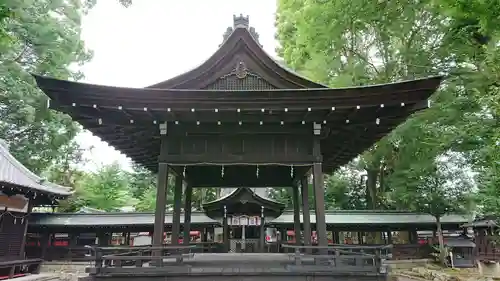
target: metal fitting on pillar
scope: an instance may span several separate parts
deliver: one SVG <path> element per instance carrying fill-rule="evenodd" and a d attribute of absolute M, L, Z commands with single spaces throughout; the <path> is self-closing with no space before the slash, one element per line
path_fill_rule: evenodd
<path fill-rule="evenodd" d="M 314 135 L 319 135 L 321 134 L 321 130 L 322 126 L 320 123 L 313 123 L 313 131 Z"/>
<path fill-rule="evenodd" d="M 261 218 L 264 218 L 264 206 L 261 206 Z"/>
<path fill-rule="evenodd" d="M 224 206 L 224 218 L 227 218 L 227 209 L 225 205 Z"/>
<path fill-rule="evenodd" d="M 167 133 L 167 123 L 165 122 L 160 124 L 159 125 L 160 135 L 166 135 Z"/>

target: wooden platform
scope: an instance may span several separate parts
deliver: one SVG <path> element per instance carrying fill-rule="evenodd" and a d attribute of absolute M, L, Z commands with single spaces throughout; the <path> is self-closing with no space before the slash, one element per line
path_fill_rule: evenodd
<path fill-rule="evenodd" d="M 162 267 L 156 267 L 148 263 L 140 267 L 131 266 L 115 267 L 89 268 L 89 280 L 132 280 L 136 281 L 157 280 L 236 280 L 274 280 L 278 281 L 285 280 L 289 281 L 298 280 L 329 280 L 348 281 L 372 280 L 377 281 L 386 280 L 386 274 L 377 272 L 372 265 L 362 266 L 335 266 L 319 262 L 313 259 L 304 259 L 299 266 L 295 263 L 294 255 L 265 253 L 266 254 L 236 253 L 207 254 L 200 253 L 179 263 L 172 259 L 164 259 Z"/>

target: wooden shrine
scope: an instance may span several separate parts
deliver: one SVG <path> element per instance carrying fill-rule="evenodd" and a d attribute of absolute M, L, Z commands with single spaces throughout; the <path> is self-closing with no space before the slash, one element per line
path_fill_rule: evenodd
<path fill-rule="evenodd" d="M 264 52 L 258 41 L 258 34 L 249 25 L 249 17 L 235 16 L 233 26 L 225 32 L 222 43 L 212 56 L 198 67 L 188 72 L 146 88 L 113 87 L 66 81 L 34 75 L 38 85 L 50 99 L 50 108 L 68 114 L 85 128 L 140 164 L 159 174 L 153 241 L 154 247 L 161 247 L 163 241 L 166 195 L 167 188 L 174 188 L 173 235 L 180 229 L 181 193 L 184 184 L 184 242 L 186 247 L 190 230 L 192 189 L 208 187 L 292 187 L 294 192 L 296 230 L 300 229 L 300 205 L 303 206 L 305 241 L 311 241 L 306 237 L 310 232 L 310 207 L 315 209 L 318 247 L 327 247 L 323 177 L 323 173 L 331 172 L 360 154 L 415 112 L 428 107 L 427 99 L 437 90 L 442 78 L 434 77 L 381 85 L 333 89 L 300 76 L 285 68 Z M 307 196 L 307 179 L 311 173 L 313 179 L 315 206 L 302 204 Z M 170 172 L 176 176 L 175 186 L 167 187 L 167 176 Z M 172 245 L 179 241 L 172 238 Z"/>
<path fill-rule="evenodd" d="M 30 171 L 12 156 L 9 151 L 9 147 L 6 141 L 0 139 L 0 279 L 12 278 L 25 275 L 31 273 L 38 273 L 39 267 L 41 263 L 42 259 L 25 259 L 25 253 L 26 235 L 31 212 L 34 206 L 47 205 L 53 205 L 57 204 L 57 200 L 65 198 L 72 193 L 69 188 L 50 183 Z"/>

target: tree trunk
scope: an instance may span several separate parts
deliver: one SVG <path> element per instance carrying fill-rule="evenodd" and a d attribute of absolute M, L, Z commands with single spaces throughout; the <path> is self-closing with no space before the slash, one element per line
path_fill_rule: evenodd
<path fill-rule="evenodd" d="M 444 266 L 446 263 L 446 258 L 448 254 L 445 248 L 443 235 L 442 228 L 441 220 L 440 216 L 436 216 L 436 222 L 437 232 L 439 247 L 439 252 L 440 260 L 443 264 Z"/>
<path fill-rule="evenodd" d="M 368 209 L 377 209 L 378 205 L 378 199 L 377 184 L 378 170 L 366 169 L 367 173 L 366 186 L 366 194 L 368 195 L 368 199 L 367 206 L 368 204 Z"/>

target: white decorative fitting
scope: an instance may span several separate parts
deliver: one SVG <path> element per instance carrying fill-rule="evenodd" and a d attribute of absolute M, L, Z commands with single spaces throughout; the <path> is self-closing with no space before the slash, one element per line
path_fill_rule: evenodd
<path fill-rule="evenodd" d="M 287 112 L 288 112 L 288 108 L 285 108 L 284 111 Z"/>
<path fill-rule="evenodd" d="M 380 107 L 383 108 L 384 108 L 384 104 L 380 104 Z"/>
<path fill-rule="evenodd" d="M 239 121 L 238 124 L 241 125 L 242 125 L 242 121 Z"/>
<path fill-rule="evenodd" d="M 259 124 L 262 125 L 263 125 L 263 121 L 260 121 Z"/>
<path fill-rule="evenodd" d="M 404 107 L 405 105 L 405 103 L 403 101 L 401 104 L 401 107 Z"/>
<path fill-rule="evenodd" d="M 124 108 L 122 106 L 118 106 L 118 109 L 121 110 Z"/>
<path fill-rule="evenodd" d="M 332 107 L 331 110 L 334 111 L 335 111 L 335 107 Z"/>
<path fill-rule="evenodd" d="M 221 121 L 217 121 L 217 125 L 221 125 Z"/>
<path fill-rule="evenodd" d="M 72 103 L 72 106 L 75 107 L 76 105 L 76 103 Z M 50 103 L 50 100 L 49 101 Z"/>
<path fill-rule="evenodd" d="M 143 110 L 146 111 L 148 110 L 147 107 L 144 107 Z"/>
<path fill-rule="evenodd" d="M 311 108 L 308 108 L 309 113 L 311 110 Z"/>
<path fill-rule="evenodd" d="M 350 122 L 349 119 L 346 119 L 346 123 L 349 123 Z"/>
<path fill-rule="evenodd" d="M 218 112 L 219 111 L 216 107 L 214 110 L 214 112 Z"/>
<path fill-rule="evenodd" d="M 193 108 L 192 107 L 191 112 L 195 112 L 195 109 Z"/>
<path fill-rule="evenodd" d="M 162 135 L 166 135 L 167 133 L 167 131 L 168 127 L 166 122 L 164 123 L 159 124 L 160 134 Z"/>
<path fill-rule="evenodd" d="M 131 119 L 130 122 L 132 125 L 134 122 L 134 120 Z"/>
<path fill-rule="evenodd" d="M 200 125 L 200 121 L 197 121 L 196 124 L 199 125 Z"/>
<path fill-rule="evenodd" d="M 427 107 L 430 108 L 431 106 L 431 101 L 429 100 L 427 100 Z"/>
<path fill-rule="evenodd" d="M 102 123 L 102 119 L 100 117 L 98 120 L 98 124 L 101 125 Z"/>
<path fill-rule="evenodd" d="M 155 120 L 154 119 L 153 124 L 157 124 L 157 121 Z"/>
<path fill-rule="evenodd" d="M 376 118 L 376 123 L 377 125 L 380 124 L 380 119 L 378 118 Z"/>
<path fill-rule="evenodd" d="M 171 108 L 167 108 L 167 111 L 170 112 L 171 110 Z"/>
<path fill-rule="evenodd" d="M 284 121 L 281 121 L 280 124 L 283 125 L 284 125 Z"/>
<path fill-rule="evenodd" d="M 239 107 L 237 110 L 238 113 L 241 111 Z"/>
<path fill-rule="evenodd" d="M 319 135 L 321 134 L 321 130 L 322 126 L 320 123 L 313 123 L 313 134 L 315 135 Z"/>
<path fill-rule="evenodd" d="M 305 121 L 300 122 L 303 124 L 305 124 Z"/>
<path fill-rule="evenodd" d="M 178 125 L 180 123 L 177 121 L 175 121 L 175 124 Z"/>
<path fill-rule="evenodd" d="M 97 108 L 97 105 L 95 104 L 93 104 L 93 108 Z"/>
<path fill-rule="evenodd" d="M 356 109 L 358 109 L 359 111 L 360 107 L 359 104 L 358 106 L 357 104 Z"/>
<path fill-rule="evenodd" d="M 328 122 L 325 120 L 323 120 L 323 124 L 326 124 Z"/>
<path fill-rule="evenodd" d="M 262 107 L 261 112 L 265 112 L 265 109 L 263 108 Z"/>

